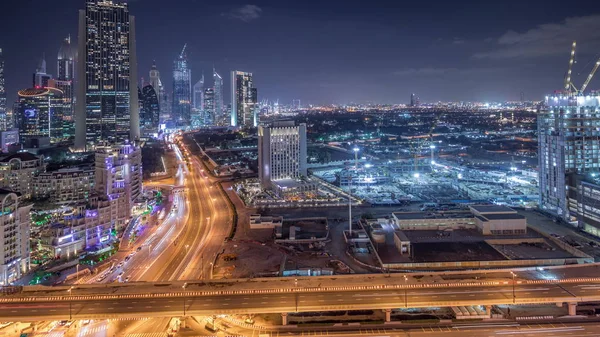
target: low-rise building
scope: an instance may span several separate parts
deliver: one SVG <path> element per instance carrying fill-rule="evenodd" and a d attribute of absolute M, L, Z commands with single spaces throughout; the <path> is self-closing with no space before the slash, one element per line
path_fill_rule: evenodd
<path fill-rule="evenodd" d="M 61 204 L 75 202 L 87 202 L 94 190 L 95 178 L 95 171 L 93 167 L 78 167 L 74 168 L 67 168 L 54 171 L 41 173 L 34 178 L 34 190 L 33 194 L 34 198 L 39 199 L 47 198 L 51 202 Z"/>
<path fill-rule="evenodd" d="M 34 177 L 45 170 L 45 165 L 43 162 L 43 157 L 39 157 L 28 152 L 19 152 L 0 159 L 0 188 L 6 189 L 15 192 L 19 192 L 24 200 L 32 198 L 34 189 Z"/>

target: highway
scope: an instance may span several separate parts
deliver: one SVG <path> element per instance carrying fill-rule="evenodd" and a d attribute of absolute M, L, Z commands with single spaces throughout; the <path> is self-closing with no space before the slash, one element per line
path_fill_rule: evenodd
<path fill-rule="evenodd" d="M 5 321 L 22 320 L 26 317 L 25 321 L 70 319 L 133 317 L 165 317 L 184 316 L 184 309 L 186 315 L 197 315 L 300 312 L 337 310 L 380 309 L 485 305 L 578 302 L 600 301 L 600 284 L 595 282 L 575 284 L 537 284 L 517 285 L 513 288 L 510 284 L 490 287 L 459 286 L 447 288 L 419 288 L 343 291 L 320 291 L 314 292 L 309 289 L 303 289 L 296 293 L 283 292 L 277 293 L 202 295 L 193 295 L 183 292 L 165 296 L 155 297 L 142 294 L 133 298 L 104 298 L 98 295 L 91 300 L 78 296 L 61 301 L 37 301 L 33 298 L 30 302 L 8 303 L 0 303 L 0 320 Z"/>
<path fill-rule="evenodd" d="M 214 180 L 206 173 L 198 159 L 188 154 L 187 150 L 174 146 L 175 153 L 179 162 L 179 166 L 174 187 L 185 187 L 185 193 L 175 193 L 173 197 L 173 209 L 150 237 L 143 242 L 134 244 L 126 254 L 132 255 L 127 261 L 120 259 L 113 261 L 114 268 L 91 279 L 89 283 L 103 283 L 132 281 L 165 281 L 183 279 L 195 279 L 210 278 L 213 260 L 218 252 L 222 249 L 224 238 L 228 235 L 231 223 L 226 197 L 220 191 Z M 185 161 L 186 155 L 189 160 L 189 168 Z"/>

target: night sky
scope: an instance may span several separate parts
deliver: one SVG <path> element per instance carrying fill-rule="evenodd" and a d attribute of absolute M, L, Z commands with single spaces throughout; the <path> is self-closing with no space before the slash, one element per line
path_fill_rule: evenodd
<path fill-rule="evenodd" d="M 210 77 L 213 64 L 225 79 L 225 101 L 229 101 L 229 70 L 253 71 L 260 99 L 279 99 L 280 103 L 289 103 L 293 99 L 301 99 L 303 103 L 407 103 L 411 92 L 416 92 L 423 102 L 473 100 L 518 100 L 522 91 L 527 99 L 540 99 L 544 94 L 560 88 L 567 66 L 571 40 L 577 39 L 579 56 L 575 71 L 577 87 L 582 83 L 600 54 L 600 1 L 539 1 L 535 0 L 477 1 L 402 1 L 352 0 L 256 1 L 248 2 L 196 0 L 135 0 L 130 2 L 130 11 L 136 18 L 139 76 L 147 78 L 152 61 L 156 60 L 163 81 L 170 89 L 172 62 L 184 44 L 188 44 L 193 83 L 197 81 L 203 72 Z M 56 74 L 56 55 L 62 39 L 70 33 L 76 43 L 78 9 L 84 9 L 85 0 L 2 0 L 0 6 L 0 47 L 4 50 L 8 102 L 15 100 L 17 90 L 30 86 L 31 77 L 42 54 L 46 53 L 49 73 Z M 600 74 L 588 88 L 600 89 Z"/>

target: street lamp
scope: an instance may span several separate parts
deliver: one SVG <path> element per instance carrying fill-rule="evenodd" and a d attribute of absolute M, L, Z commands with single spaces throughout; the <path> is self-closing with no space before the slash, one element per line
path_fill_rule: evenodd
<path fill-rule="evenodd" d="M 183 284 L 182 288 L 184 292 L 183 295 L 183 316 L 185 319 L 186 313 L 186 302 L 185 291 L 187 284 L 187 282 Z"/>
<path fill-rule="evenodd" d="M 513 300 L 513 304 L 517 303 L 516 302 L 515 285 L 515 279 L 516 275 L 515 273 L 511 271 L 512 279 L 512 286 Z"/>
<path fill-rule="evenodd" d="M 72 291 L 74 287 L 72 286 L 68 289 L 69 295 L 69 320 L 72 320 Z"/>
<path fill-rule="evenodd" d="M 406 275 L 402 275 L 404 276 L 405 286 L 405 290 L 404 288 L 405 292 L 404 296 L 405 298 L 405 308 L 407 308 L 408 307 L 407 302 L 407 280 L 408 280 Z"/>

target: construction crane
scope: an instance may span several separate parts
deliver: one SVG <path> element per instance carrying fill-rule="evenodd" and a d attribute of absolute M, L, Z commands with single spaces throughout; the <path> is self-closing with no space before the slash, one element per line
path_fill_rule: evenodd
<path fill-rule="evenodd" d="M 569 63 L 567 74 L 566 74 L 564 82 L 564 89 L 569 92 L 571 88 L 572 84 L 571 79 L 573 65 L 575 61 L 576 45 L 576 41 L 573 41 L 572 46 Z"/>
<path fill-rule="evenodd" d="M 587 76 L 586 80 L 579 90 L 573 83 L 571 79 L 573 65 L 575 62 L 576 45 L 576 41 L 573 41 L 572 46 L 568 69 L 565 79 L 564 84 L 564 88 L 567 93 L 571 95 L 582 95 L 589 84 L 593 78 L 596 72 L 600 66 L 600 57 L 596 62 L 592 70 L 588 76 Z"/>
<path fill-rule="evenodd" d="M 187 43 L 185 43 L 180 55 L 180 59 L 183 59 L 185 54 L 186 46 L 187 48 Z"/>

